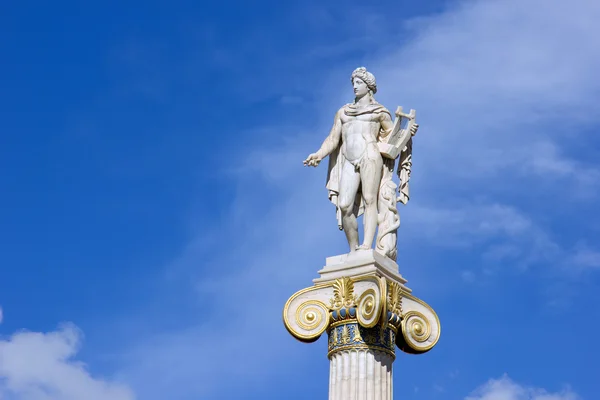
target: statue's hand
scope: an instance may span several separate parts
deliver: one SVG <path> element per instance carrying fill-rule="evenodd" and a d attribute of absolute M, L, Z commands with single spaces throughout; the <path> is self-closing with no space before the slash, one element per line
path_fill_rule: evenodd
<path fill-rule="evenodd" d="M 415 123 L 415 124 L 412 125 L 410 129 L 411 136 L 415 136 L 419 127 L 419 125 Z"/>
<path fill-rule="evenodd" d="M 317 153 L 313 153 L 309 155 L 306 160 L 302 161 L 305 166 L 314 166 L 314 167 L 318 166 L 318 165 L 322 159 Z"/>

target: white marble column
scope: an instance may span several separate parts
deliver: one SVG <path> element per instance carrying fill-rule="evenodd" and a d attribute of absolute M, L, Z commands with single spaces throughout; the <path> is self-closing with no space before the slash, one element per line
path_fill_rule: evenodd
<path fill-rule="evenodd" d="M 329 400 L 392 400 L 392 369 L 393 357 L 386 353 L 367 349 L 358 349 L 340 351 L 332 355 L 330 359 L 330 373 Z"/>

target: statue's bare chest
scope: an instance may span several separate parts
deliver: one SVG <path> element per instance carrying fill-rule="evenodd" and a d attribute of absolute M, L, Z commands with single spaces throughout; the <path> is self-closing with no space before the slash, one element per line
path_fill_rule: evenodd
<path fill-rule="evenodd" d="M 354 116 L 355 115 L 348 115 L 344 113 L 343 113 L 341 117 L 341 120 L 342 124 L 352 123 L 359 122 L 365 123 L 374 122 L 378 122 L 379 120 L 378 115 L 374 113 L 367 113 Z"/>

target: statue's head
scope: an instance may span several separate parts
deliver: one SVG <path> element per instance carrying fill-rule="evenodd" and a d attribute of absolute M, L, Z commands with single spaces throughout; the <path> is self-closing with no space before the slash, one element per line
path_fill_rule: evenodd
<path fill-rule="evenodd" d="M 377 92 L 376 80 L 373 74 L 367 71 L 365 67 L 359 67 L 352 72 L 351 79 L 353 85 L 354 91 L 356 97 L 362 97 L 368 93 L 373 94 Z"/>

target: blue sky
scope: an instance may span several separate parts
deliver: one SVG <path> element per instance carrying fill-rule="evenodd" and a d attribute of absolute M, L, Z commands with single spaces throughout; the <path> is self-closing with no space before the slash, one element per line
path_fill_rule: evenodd
<path fill-rule="evenodd" d="M 433 306 L 442 320 L 442 337 L 432 352 L 419 356 L 399 354 L 394 366 L 395 394 L 403 399 L 528 400 L 594 399 L 598 389 L 600 345 L 593 334 L 599 329 L 600 219 L 596 214 L 600 188 L 599 138 L 600 51 L 594 38 L 599 37 L 600 5 L 592 1 L 475 0 L 434 2 L 385 1 L 371 7 L 362 2 L 269 2 L 201 4 L 197 2 L 60 3 L 14 2 L 0 6 L 0 89 L 0 232 L 2 276 L 0 280 L 0 397 L 7 400 L 301 399 L 327 396 L 328 363 L 324 340 L 308 345 L 297 342 L 284 330 L 280 312 L 289 295 L 311 284 L 326 257 L 347 251 L 324 187 L 326 168 L 304 169 L 301 161 L 321 144 L 340 105 L 353 100 L 349 77 L 355 67 L 365 66 L 378 77 L 378 100 L 392 110 L 398 105 L 417 109 L 420 128 L 414 147 L 410 203 L 400 208 L 399 265 L 415 294 Z"/>

